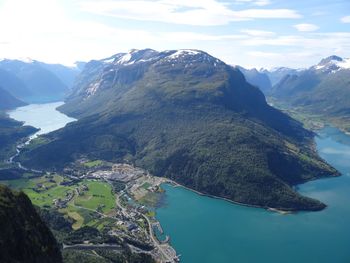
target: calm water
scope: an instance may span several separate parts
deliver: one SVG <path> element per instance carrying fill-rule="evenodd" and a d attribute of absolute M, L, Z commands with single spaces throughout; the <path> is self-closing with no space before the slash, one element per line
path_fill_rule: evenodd
<path fill-rule="evenodd" d="M 69 117 L 63 114 L 55 109 L 64 103 L 62 102 L 53 102 L 55 103 L 36 104 L 32 104 L 22 107 L 16 108 L 15 110 L 7 112 L 11 118 L 20 121 L 24 121 L 25 125 L 29 125 L 41 129 L 35 134 L 38 135 L 48 133 L 63 127 L 70 122 L 75 121 L 75 119 Z"/>
<path fill-rule="evenodd" d="M 234 205 L 225 201 L 204 197 L 187 190 L 166 185 L 164 187 L 166 191 L 166 205 L 157 210 L 157 218 L 161 223 L 165 233 L 171 236 L 172 244 L 181 256 L 181 262 L 187 263 L 260 262 L 274 262 L 282 263 L 286 262 L 329 263 L 350 262 L 350 138 L 335 128 L 324 128 L 316 139 L 317 147 L 320 155 L 341 172 L 343 176 L 336 178 L 319 180 L 299 186 L 299 191 L 303 194 L 319 199 L 328 205 L 327 209 L 320 212 L 305 212 L 289 215 L 282 215 L 259 209 Z"/>

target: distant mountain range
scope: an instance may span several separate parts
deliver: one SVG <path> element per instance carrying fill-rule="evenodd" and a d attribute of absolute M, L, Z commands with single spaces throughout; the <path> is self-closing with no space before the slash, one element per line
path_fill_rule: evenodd
<path fill-rule="evenodd" d="M 256 69 L 255 68 L 251 69 L 246 69 L 240 66 L 236 66 L 243 74 L 248 82 L 253 85 L 259 88 L 264 94 L 268 93 L 271 89 L 272 88 L 272 84 L 269 75 L 272 72 L 263 72 Z"/>
<path fill-rule="evenodd" d="M 303 111 L 315 115 L 331 120 L 350 130 L 350 126 L 349 122 L 350 118 L 350 59 L 346 59 L 335 56 L 331 56 L 322 60 L 316 65 L 295 74 L 288 74 L 278 83 L 274 86 L 269 95 L 279 102 L 294 108 L 299 108 Z"/>
<path fill-rule="evenodd" d="M 7 110 L 22 106 L 26 105 L 27 104 L 22 101 L 21 101 L 13 96 L 7 91 L 3 89 L 0 86 L 0 110 Z"/>
<path fill-rule="evenodd" d="M 246 204 L 290 210 L 319 210 L 326 206 L 320 202 L 300 195 L 293 188 L 294 184 L 338 173 L 324 162 L 313 150 L 312 143 L 313 134 L 302 128 L 301 124 L 268 105 L 262 92 L 247 82 L 241 71 L 202 51 L 196 50 L 173 50 L 160 52 L 148 49 L 116 54 L 106 59 L 89 61 L 79 76 L 70 96 L 60 110 L 80 119 L 60 130 L 46 135 L 49 143 L 39 145 L 28 150 L 20 158 L 24 165 L 49 169 L 63 169 L 65 165 L 81 157 L 133 163 L 148 170 L 155 175 L 168 177 L 182 184 L 207 194 L 223 197 Z"/>
<path fill-rule="evenodd" d="M 265 69 L 260 69 L 259 72 L 262 73 L 266 74 L 269 78 L 272 86 L 276 85 L 277 83 L 287 75 L 297 75 L 304 69 L 294 69 L 286 67 L 276 67 L 278 68 L 273 68 L 269 70 Z"/>
<path fill-rule="evenodd" d="M 38 103 L 52 101 L 62 100 L 73 84 L 75 77 L 81 71 L 77 68 L 71 68 L 57 64 L 47 64 L 42 62 L 29 60 L 24 61 L 4 59 L 0 61 L 0 86 L 14 97 L 28 103 Z"/>
<path fill-rule="evenodd" d="M 234 66 L 236 67 L 243 73 L 247 81 L 251 84 L 257 87 L 266 95 L 268 95 L 271 91 L 272 87 L 275 85 L 282 79 L 287 75 L 293 74 L 294 75 L 298 75 L 301 70 L 302 72 L 302 69 L 295 69 L 284 67 L 273 68 L 269 70 L 265 69 L 259 69 L 259 70 L 255 68 L 249 69 L 239 66 Z"/>

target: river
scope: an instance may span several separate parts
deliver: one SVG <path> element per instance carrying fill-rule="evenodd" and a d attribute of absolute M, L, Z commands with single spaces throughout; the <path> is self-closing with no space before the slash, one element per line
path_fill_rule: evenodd
<path fill-rule="evenodd" d="M 63 127 L 67 124 L 76 120 L 73 118 L 71 118 L 56 110 L 57 107 L 61 106 L 65 102 L 51 102 L 53 103 L 36 104 L 32 104 L 14 109 L 15 110 L 8 111 L 9 116 L 14 119 L 18 121 L 24 122 L 24 125 L 29 125 L 34 127 L 40 129 L 40 130 L 30 136 L 26 142 L 17 145 L 15 154 L 9 158 L 9 164 L 14 162 L 21 168 L 25 170 L 30 170 L 34 172 L 41 172 L 39 171 L 25 168 L 19 162 L 15 162 L 15 158 L 19 155 L 24 145 L 29 143 L 33 139 L 42 134 L 48 133 L 54 131 Z"/>
<path fill-rule="evenodd" d="M 317 150 L 322 157 L 344 174 L 340 177 L 313 181 L 299 186 L 298 189 L 302 194 L 319 199 L 329 206 L 324 210 L 319 212 L 303 212 L 287 215 L 283 215 L 260 209 L 235 205 L 225 201 L 202 196 L 180 187 L 165 185 L 165 204 L 156 210 L 156 217 L 160 222 L 165 233 L 171 237 L 171 244 L 181 256 L 181 262 L 190 263 L 272 262 L 285 263 L 294 262 L 323 263 L 341 263 L 350 262 L 350 137 L 335 128 L 325 127 L 316 138 Z"/>

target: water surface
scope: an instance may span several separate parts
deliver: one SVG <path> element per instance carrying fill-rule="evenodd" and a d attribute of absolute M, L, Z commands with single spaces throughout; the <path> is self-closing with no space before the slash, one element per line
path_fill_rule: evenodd
<path fill-rule="evenodd" d="M 329 206 L 324 210 L 319 212 L 302 212 L 290 215 L 283 215 L 266 211 L 266 210 L 235 205 L 225 201 L 202 196 L 180 187 L 175 188 L 169 185 L 165 185 L 166 195 L 166 205 L 158 208 L 156 217 L 160 222 L 165 233 L 171 236 L 171 243 L 181 256 L 181 262 L 188 263 L 265 262 L 287 263 L 292 262 L 323 263 L 341 263 L 350 262 L 350 137 L 334 128 L 328 127 L 321 131 L 316 139 L 317 149 L 320 155 L 342 173 L 341 177 L 318 180 L 301 185 L 297 188 L 302 194 L 319 199 Z"/>
<path fill-rule="evenodd" d="M 64 102 L 52 102 L 54 103 L 36 104 L 31 104 L 26 106 L 20 107 L 8 112 L 9 116 L 14 119 L 19 121 L 23 121 L 25 125 L 29 125 L 41 129 L 34 135 L 36 136 L 42 134 L 48 133 L 61 128 L 65 126 L 66 124 L 75 120 L 56 110 L 57 107 L 61 106 Z"/>

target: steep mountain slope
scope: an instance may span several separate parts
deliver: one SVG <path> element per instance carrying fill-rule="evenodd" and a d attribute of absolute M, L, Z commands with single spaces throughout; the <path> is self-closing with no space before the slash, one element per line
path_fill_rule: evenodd
<path fill-rule="evenodd" d="M 18 60 L 11 60 L 5 59 L 0 62 L 0 69 L 4 71 L 9 72 L 12 76 L 15 75 L 17 80 L 19 79 L 21 83 L 19 88 L 13 84 L 13 77 L 10 83 L 3 79 L 1 86 L 13 95 L 22 100 L 29 103 L 36 102 L 40 102 L 53 101 L 62 99 L 69 89 L 55 74 L 41 66 L 39 62 L 33 61 L 28 61 L 26 62 Z"/>
<path fill-rule="evenodd" d="M 26 105 L 27 104 L 19 100 L 13 96 L 8 92 L 0 87 L 0 110 L 7 110 L 22 106 Z"/>
<path fill-rule="evenodd" d="M 290 106 L 299 107 L 304 111 L 321 116 L 326 118 L 341 119 L 346 123 L 350 118 L 350 59 L 343 59 L 336 56 L 332 56 L 322 60 L 319 64 L 299 73 L 299 75 L 288 75 L 277 84 L 273 89 L 271 93 L 272 97 L 285 103 Z"/>
<path fill-rule="evenodd" d="M 0 184 L 0 261 L 9 263 L 14 262 L 38 262 L 62 262 L 60 249 L 48 227 L 44 224 L 37 213 L 28 197 L 23 193 L 14 192 Z"/>
<path fill-rule="evenodd" d="M 7 159 L 16 152 L 15 148 L 17 143 L 24 138 L 38 130 L 34 127 L 28 126 L 23 126 L 23 123 L 14 120 L 9 118 L 6 114 L 0 111 L 0 163 Z"/>
<path fill-rule="evenodd" d="M 0 68 L 0 83 L 1 87 L 12 95 L 17 98 L 22 98 L 26 97 L 31 96 L 31 93 L 26 86 L 22 80 L 20 79 L 14 74 L 10 72 Z"/>
<path fill-rule="evenodd" d="M 80 73 L 81 69 L 80 70 L 79 66 L 75 67 L 69 67 L 59 64 L 49 64 L 37 61 L 36 63 L 40 65 L 42 67 L 48 70 L 53 73 L 69 88 L 73 86 L 76 76 Z"/>
<path fill-rule="evenodd" d="M 271 90 L 272 86 L 270 79 L 267 73 L 261 72 L 254 68 L 252 69 L 246 69 L 242 67 L 238 66 L 236 67 L 242 72 L 246 79 L 248 83 L 252 84 L 252 85 L 257 87 L 265 94 L 269 92 Z"/>
<path fill-rule="evenodd" d="M 89 62 L 77 80 L 74 91 L 61 110 L 80 119 L 64 128 L 46 136 L 51 142 L 33 149 L 21 156 L 22 162 L 29 166 L 61 169 L 68 163 L 82 156 L 125 162 L 132 162 L 159 176 L 166 176 L 182 184 L 205 193 L 227 198 L 247 204 L 293 210 L 318 210 L 324 208 L 324 204 L 312 199 L 301 196 L 292 189 L 291 185 L 324 176 L 336 174 L 335 170 L 327 165 L 316 155 L 311 146 L 313 134 L 302 128 L 300 124 L 267 104 L 263 95 L 257 88 L 247 83 L 241 72 L 204 52 L 195 50 L 178 50 L 159 52 L 148 49 L 117 54 L 107 59 Z"/>

